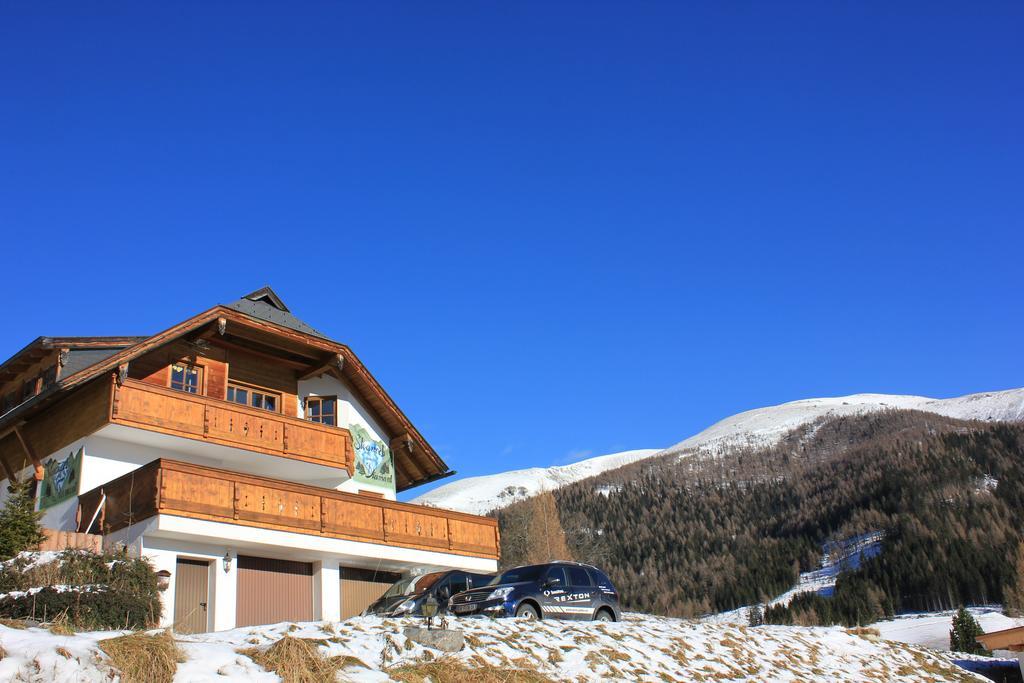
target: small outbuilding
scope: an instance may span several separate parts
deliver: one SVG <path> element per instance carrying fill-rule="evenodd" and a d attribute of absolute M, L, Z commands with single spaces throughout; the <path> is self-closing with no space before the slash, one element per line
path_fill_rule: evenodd
<path fill-rule="evenodd" d="M 977 636 L 976 640 L 980 643 L 987 649 L 992 651 L 999 650 L 1008 650 L 1016 653 L 1022 669 L 1022 673 L 1024 673 L 1024 626 L 1017 627 L 996 631 Z"/>

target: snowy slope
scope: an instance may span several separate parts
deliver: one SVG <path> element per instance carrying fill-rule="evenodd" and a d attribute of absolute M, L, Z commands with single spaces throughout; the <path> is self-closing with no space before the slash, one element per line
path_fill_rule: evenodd
<path fill-rule="evenodd" d="M 641 615 L 629 615 L 620 623 L 470 619 L 453 620 L 453 625 L 465 633 L 465 647 L 446 661 L 463 666 L 531 669 L 551 680 L 584 682 L 623 681 L 828 681 L 854 683 L 894 681 L 943 683 L 987 680 L 954 667 L 947 656 L 921 648 L 860 636 L 837 627 L 823 628 L 768 626 L 752 629 Z M 345 680 L 389 682 L 400 675 L 402 667 L 433 662 L 441 654 L 404 639 L 402 627 L 412 622 L 361 617 L 338 623 L 316 622 L 250 627 L 209 634 L 175 636 L 184 654 L 174 677 L 175 683 L 268 683 L 281 680 L 238 651 L 251 647 L 264 648 L 285 636 L 315 640 L 323 656 L 349 658 L 342 673 Z M 121 634 L 108 632 L 59 635 L 37 628 L 19 630 L 0 625 L 0 680 L 53 681 L 72 683 L 117 681 L 108 659 L 97 647 L 97 641 Z"/>
<path fill-rule="evenodd" d="M 696 453 L 719 453 L 737 446 L 762 446 L 775 444 L 790 430 L 824 416 L 854 415 L 889 409 L 913 409 L 963 419 L 1010 421 L 1024 421 L 1024 388 L 1005 391 L 974 394 L 950 399 L 935 399 L 917 396 L 876 394 L 860 394 L 843 397 L 808 399 L 748 411 L 723 419 L 701 432 L 663 451 L 640 450 L 595 457 L 565 466 L 524 469 L 454 481 L 416 498 L 411 502 L 478 514 L 482 514 L 546 490 L 550 490 L 656 455 L 688 455 Z"/>
<path fill-rule="evenodd" d="M 910 614 L 897 616 L 893 619 L 875 623 L 870 626 L 878 629 L 882 638 L 913 645 L 917 645 L 939 650 L 949 650 L 949 632 L 952 627 L 952 621 L 955 611 L 943 612 Z M 1024 619 L 1007 617 L 998 607 L 972 607 L 967 609 L 974 616 L 985 632 L 990 632 L 1024 626 Z"/>
<path fill-rule="evenodd" d="M 552 490 L 660 453 L 658 449 L 629 451 L 590 458 L 573 464 L 543 468 L 532 468 L 463 479 L 445 485 L 414 499 L 413 503 L 433 506 L 477 514 L 483 514 L 547 490 Z"/>
<path fill-rule="evenodd" d="M 994 421 L 1024 421 L 1024 388 L 1005 391 L 982 393 L 947 399 L 937 399 L 908 395 L 862 394 L 831 398 L 806 399 L 743 412 L 724 419 L 696 435 L 666 449 L 665 454 L 683 454 L 689 452 L 717 453 L 738 446 L 763 446 L 775 444 L 789 431 L 820 417 L 854 415 L 889 409 L 912 409 L 960 419 Z"/>

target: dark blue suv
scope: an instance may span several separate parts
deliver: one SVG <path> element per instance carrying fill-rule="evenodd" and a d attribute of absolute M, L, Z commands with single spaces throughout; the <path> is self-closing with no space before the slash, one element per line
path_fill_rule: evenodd
<path fill-rule="evenodd" d="M 513 568 L 502 572 L 486 587 L 469 590 L 452 596 L 449 602 L 449 612 L 457 616 L 481 615 L 535 619 L 545 618 L 617 621 L 621 618 L 618 592 L 605 574 L 593 566 L 567 562 L 554 562 Z"/>

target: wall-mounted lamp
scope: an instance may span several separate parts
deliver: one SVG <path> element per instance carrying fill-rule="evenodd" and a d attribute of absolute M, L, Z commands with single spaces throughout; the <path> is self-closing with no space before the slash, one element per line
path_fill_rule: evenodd
<path fill-rule="evenodd" d="M 169 587 L 171 574 L 168 570 L 161 570 L 156 572 L 158 591 L 165 591 Z"/>
<path fill-rule="evenodd" d="M 222 564 L 224 572 L 226 573 L 230 572 L 232 563 L 232 558 L 228 550 L 222 560 Z"/>

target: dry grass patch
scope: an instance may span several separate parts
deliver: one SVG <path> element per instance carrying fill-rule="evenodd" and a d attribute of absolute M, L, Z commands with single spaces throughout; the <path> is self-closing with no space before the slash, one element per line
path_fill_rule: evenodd
<path fill-rule="evenodd" d="M 21 620 L 6 618 L 0 618 L 0 624 L 9 628 L 23 630 L 27 628 L 27 626 L 25 622 Z"/>
<path fill-rule="evenodd" d="M 100 641 L 98 646 L 109 658 L 113 667 L 120 671 L 123 683 L 171 683 L 178 663 L 184 661 L 184 657 L 169 631 L 165 630 L 154 634 L 139 632 Z"/>
<path fill-rule="evenodd" d="M 75 632 L 68 616 L 68 610 L 65 609 L 49 624 L 49 630 L 52 634 L 66 636 L 74 635 Z"/>
<path fill-rule="evenodd" d="M 57 654 L 58 654 L 67 659 L 72 659 L 73 657 L 70 651 L 65 648 L 59 645 L 55 650 Z"/>
<path fill-rule="evenodd" d="M 240 650 L 239 654 L 247 656 L 264 669 L 277 674 L 284 683 L 334 683 L 337 673 L 344 665 L 344 657 L 327 657 L 320 652 L 318 645 L 321 641 L 310 639 L 297 638 L 286 635 L 266 648 L 252 648 Z"/>
<path fill-rule="evenodd" d="M 529 667 L 518 668 L 498 667 L 491 665 L 471 667 L 456 658 L 443 657 L 430 662 L 415 662 L 394 667 L 387 670 L 387 674 L 393 679 L 402 683 L 553 683 L 552 679 Z"/>

